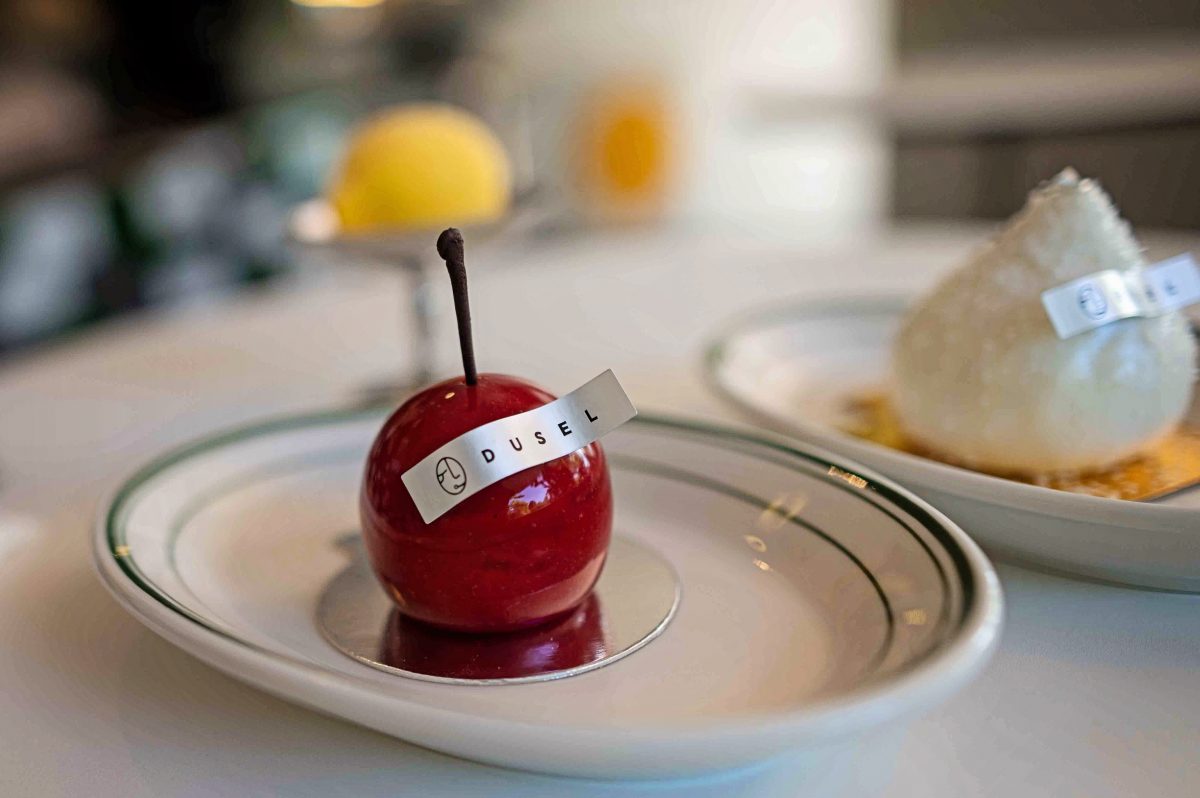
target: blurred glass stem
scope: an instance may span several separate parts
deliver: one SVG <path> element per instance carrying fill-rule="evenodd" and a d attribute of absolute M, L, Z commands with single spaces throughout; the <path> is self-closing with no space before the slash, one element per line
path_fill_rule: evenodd
<path fill-rule="evenodd" d="M 430 277 L 430 263 L 434 258 L 418 252 L 400 252 L 389 258 L 379 257 L 376 262 L 390 268 L 399 268 L 406 283 L 404 292 L 408 303 L 407 313 L 400 330 L 401 340 L 408 342 L 407 352 L 409 365 L 405 373 L 395 378 L 386 378 L 354 390 L 354 401 L 358 404 L 368 406 L 397 403 L 432 382 L 435 371 L 435 306 L 433 300 L 433 286 Z"/>
<path fill-rule="evenodd" d="M 410 303 L 412 336 L 411 357 L 412 362 L 408 382 L 413 389 L 419 389 L 432 381 L 434 370 L 434 307 L 432 297 L 432 287 L 428 272 L 427 258 L 418 255 L 407 257 L 403 263 L 410 281 Z"/>

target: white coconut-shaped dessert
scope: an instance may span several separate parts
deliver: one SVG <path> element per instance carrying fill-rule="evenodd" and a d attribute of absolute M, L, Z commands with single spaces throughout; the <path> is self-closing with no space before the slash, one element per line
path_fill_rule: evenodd
<path fill-rule="evenodd" d="M 1195 380 L 1196 345 L 1185 319 L 1178 311 L 1157 317 L 1120 320 L 1064 340 L 1057 337 L 1040 299 L 1043 291 L 1101 270 L 1140 270 L 1146 266 L 1138 243 L 1100 186 L 1068 169 L 1030 194 L 1027 205 L 970 261 L 939 284 L 907 317 L 897 338 L 893 355 L 895 411 L 906 436 L 941 456 L 981 470 L 1038 474 L 1101 469 L 1134 455 L 1174 430 L 1188 409 Z"/>

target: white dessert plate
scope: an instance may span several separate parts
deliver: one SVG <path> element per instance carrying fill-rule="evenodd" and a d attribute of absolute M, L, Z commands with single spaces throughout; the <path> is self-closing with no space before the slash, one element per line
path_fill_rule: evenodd
<path fill-rule="evenodd" d="M 945 512 L 995 555 L 1067 573 L 1141 587 L 1194 592 L 1200 590 L 1200 489 L 1193 489 L 1153 502 L 1132 502 L 1069 493 L 993 477 L 884 447 L 841 431 L 847 398 L 886 386 L 890 345 L 907 303 L 898 298 L 865 298 L 801 303 L 756 314 L 727 328 L 707 351 L 705 366 L 709 383 L 723 396 L 764 425 L 863 463 L 895 479 Z"/>
<path fill-rule="evenodd" d="M 817 756 L 873 727 L 910 717 L 951 694 L 977 673 L 997 643 L 1002 613 L 999 586 L 988 560 L 962 531 L 923 501 L 848 462 L 735 432 L 659 419 L 637 419 L 604 439 L 614 476 L 617 534 L 660 553 L 680 577 L 681 600 L 671 624 L 648 645 L 602 668 L 551 682 L 501 685 L 435 684 L 384 673 L 347 657 L 321 637 L 313 613 L 327 582 L 346 566 L 345 534 L 356 527 L 356 497 L 365 451 L 384 418 L 383 411 L 338 412 L 276 421 L 214 437 L 165 456 L 139 471 L 119 489 L 99 519 L 94 539 L 95 560 L 103 582 L 128 611 L 158 634 L 219 669 L 275 695 L 427 747 L 495 764 L 546 772 L 607 778 L 685 775 L 745 765 L 803 748 Z"/>

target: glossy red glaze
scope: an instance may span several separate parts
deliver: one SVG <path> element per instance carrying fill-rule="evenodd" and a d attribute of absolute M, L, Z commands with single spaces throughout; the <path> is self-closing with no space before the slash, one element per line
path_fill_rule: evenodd
<path fill-rule="evenodd" d="M 555 396 L 516 377 L 484 373 L 472 387 L 460 377 L 439 383 L 410 398 L 385 422 L 368 455 L 360 505 L 363 534 L 373 569 L 401 611 L 411 617 L 442 628 L 473 632 L 509 631 L 533 626 L 568 613 L 588 595 L 602 569 L 611 533 L 613 512 L 610 480 L 602 448 L 595 443 L 549 463 L 513 474 L 461 502 L 429 525 L 424 523 L 400 476 L 439 446 L 480 425 L 544 405 Z"/>

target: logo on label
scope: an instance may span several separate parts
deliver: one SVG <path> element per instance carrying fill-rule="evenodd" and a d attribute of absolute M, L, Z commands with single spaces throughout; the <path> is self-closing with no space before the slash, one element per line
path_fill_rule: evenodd
<path fill-rule="evenodd" d="M 1099 319 L 1105 316 L 1108 311 L 1108 303 L 1103 293 L 1090 283 L 1080 287 L 1078 294 L 1078 304 L 1085 314 L 1092 319 Z"/>
<path fill-rule="evenodd" d="M 446 456 L 438 460 L 435 471 L 438 482 L 443 491 L 451 495 L 456 495 L 461 493 L 465 490 L 467 482 L 465 470 L 460 461 L 452 457 Z"/>

